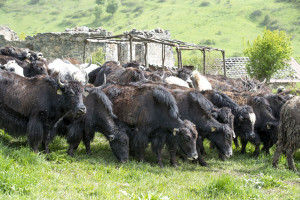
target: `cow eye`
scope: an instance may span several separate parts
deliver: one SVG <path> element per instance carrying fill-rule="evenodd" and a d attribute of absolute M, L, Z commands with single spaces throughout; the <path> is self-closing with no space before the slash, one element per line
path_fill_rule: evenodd
<path fill-rule="evenodd" d="M 122 143 L 123 146 L 127 145 L 127 141 L 125 139 Z"/>
<path fill-rule="evenodd" d="M 186 141 L 190 141 L 190 137 L 189 136 L 185 136 L 184 139 Z"/>
<path fill-rule="evenodd" d="M 224 135 L 226 136 L 225 137 L 228 139 L 232 138 L 230 137 L 232 136 L 228 133 Z"/>

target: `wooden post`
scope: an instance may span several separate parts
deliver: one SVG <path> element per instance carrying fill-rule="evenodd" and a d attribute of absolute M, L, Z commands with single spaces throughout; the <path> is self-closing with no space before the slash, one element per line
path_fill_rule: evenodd
<path fill-rule="evenodd" d="M 87 39 L 85 39 L 84 42 L 83 55 L 83 63 L 85 63 L 86 55 L 86 51 Z"/>
<path fill-rule="evenodd" d="M 165 46 L 166 45 L 162 44 L 162 67 L 164 67 L 165 59 Z"/>
<path fill-rule="evenodd" d="M 206 54 L 205 50 L 202 50 L 203 56 L 203 73 L 205 76 L 206 72 Z"/>
<path fill-rule="evenodd" d="M 121 64 L 121 43 L 119 43 L 117 44 L 118 54 L 118 60 Z"/>
<path fill-rule="evenodd" d="M 223 61 L 223 65 L 224 75 L 226 78 L 226 70 L 225 57 L 225 51 L 224 50 L 220 52 L 222 52 Z"/>
<path fill-rule="evenodd" d="M 180 49 L 177 45 L 176 49 L 178 62 L 178 69 L 182 68 L 181 52 Z"/>
<path fill-rule="evenodd" d="M 131 35 L 129 35 L 130 37 L 129 42 L 130 40 L 130 61 L 134 60 L 133 59 L 133 58 L 132 55 L 133 57 L 132 51 L 132 47 L 133 43 L 132 45 L 132 39 L 133 39 Z"/>
<path fill-rule="evenodd" d="M 145 53 L 144 57 L 145 63 L 145 68 L 148 68 L 149 67 L 148 60 L 148 43 L 146 43 L 148 42 L 144 43 L 145 47 Z"/>

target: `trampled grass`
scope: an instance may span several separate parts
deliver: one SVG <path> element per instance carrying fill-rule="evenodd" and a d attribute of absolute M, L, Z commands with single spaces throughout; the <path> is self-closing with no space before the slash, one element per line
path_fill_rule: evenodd
<path fill-rule="evenodd" d="M 239 149 L 234 149 L 234 156 L 226 161 L 220 161 L 215 151 L 208 148 L 208 142 L 204 143 L 208 154 L 205 158 L 211 167 L 202 167 L 196 164 L 179 161 L 180 165 L 177 169 L 169 166 L 167 151 L 164 152 L 164 168 L 158 167 L 155 163 L 155 157 L 149 150 L 146 154 L 146 162 L 142 163 L 134 161 L 132 157 L 126 165 L 117 163 L 105 138 L 98 134 L 91 146 L 93 154 L 89 156 L 85 155 L 85 149 L 81 144 L 73 159 L 66 154 L 67 146 L 65 139 L 58 137 L 52 142 L 50 147 L 52 151 L 49 155 L 39 154 L 34 154 L 27 145 L 25 138 L 15 139 L 2 132 L 0 138 L 0 199 L 300 199 L 300 183 L 299 174 L 288 170 L 285 157 L 280 158 L 278 170 L 271 167 L 272 157 L 263 154 L 256 158 L 252 157 L 253 146 L 248 144 L 246 155 L 239 154 Z M 296 167 L 300 170 L 300 152 L 298 151 L 295 156 Z M 273 146 L 271 153 L 275 150 Z"/>
<path fill-rule="evenodd" d="M 227 57 L 236 56 L 243 56 L 243 42 L 251 41 L 259 35 L 263 33 L 264 26 L 274 29 L 284 30 L 292 36 L 292 43 L 295 50 L 294 58 L 300 60 L 300 40 L 299 36 L 300 30 L 300 16 L 299 7 L 294 4 L 276 0 L 253 0 L 249 1 L 231 0 L 216 0 L 212 1 L 198 0 L 188 0 L 184 1 L 174 0 L 124 0 L 120 1 L 118 11 L 113 15 L 109 14 L 105 12 L 105 6 L 100 17 L 96 18 L 94 13 L 96 5 L 95 0 L 33 0 L 29 1 L 21 0 L 11 0 L 6 2 L 0 9 L 0 24 L 4 24 L 9 26 L 20 35 L 22 32 L 26 35 L 32 35 L 41 32 L 63 32 L 65 28 L 77 26 L 101 27 L 118 34 L 135 28 L 139 30 L 151 30 L 159 27 L 166 30 L 170 30 L 172 38 L 207 46 L 211 46 L 224 49 Z M 37 2 L 34 4 L 28 2 Z"/>

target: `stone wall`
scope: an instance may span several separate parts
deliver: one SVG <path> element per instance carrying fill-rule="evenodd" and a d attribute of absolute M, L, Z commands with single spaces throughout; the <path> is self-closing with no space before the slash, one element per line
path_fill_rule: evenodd
<path fill-rule="evenodd" d="M 94 41 L 85 42 L 87 38 L 101 36 L 112 36 L 113 33 L 100 28 L 95 29 L 91 29 L 87 27 L 75 27 L 77 28 L 68 29 L 64 32 L 58 33 L 50 32 L 52 33 L 40 33 L 34 36 L 30 36 L 26 37 L 25 41 L 15 40 L 10 41 L 4 38 L 4 34 L 0 36 L 0 46 L 13 46 L 23 48 L 29 48 L 30 50 L 42 52 L 45 58 L 50 60 L 52 59 L 66 57 L 74 58 L 82 62 L 88 58 L 89 58 L 92 53 L 102 48 L 106 55 L 106 60 L 112 60 L 124 63 L 130 60 L 129 43 L 116 44 Z M 155 44 L 149 44 L 148 55 L 148 64 L 162 66 L 162 49 L 161 45 Z M 138 31 L 134 29 L 129 33 L 151 37 L 164 38 L 170 39 L 170 33 L 159 28 L 151 31 Z M 138 43 L 133 43 L 133 60 L 137 60 L 144 63 L 144 55 L 145 49 L 144 44 Z M 173 49 L 170 47 L 166 47 L 166 53 L 165 66 L 174 66 L 174 60 Z"/>

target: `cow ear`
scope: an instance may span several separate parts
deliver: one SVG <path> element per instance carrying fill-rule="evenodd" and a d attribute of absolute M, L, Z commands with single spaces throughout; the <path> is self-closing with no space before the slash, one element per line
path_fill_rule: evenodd
<path fill-rule="evenodd" d="M 58 95 L 62 95 L 62 91 L 59 89 L 58 88 L 57 93 Z"/>
<path fill-rule="evenodd" d="M 176 136 L 179 131 L 179 129 L 178 128 L 174 128 L 173 130 L 173 134 L 172 132 L 173 136 Z"/>
<path fill-rule="evenodd" d="M 113 141 L 115 138 L 115 136 L 113 135 L 108 135 L 109 142 Z"/>
<path fill-rule="evenodd" d="M 267 122 L 266 127 L 268 130 L 271 129 L 271 125 L 268 123 Z"/>
<path fill-rule="evenodd" d="M 218 129 L 216 127 L 211 127 L 211 132 L 214 132 Z"/>

